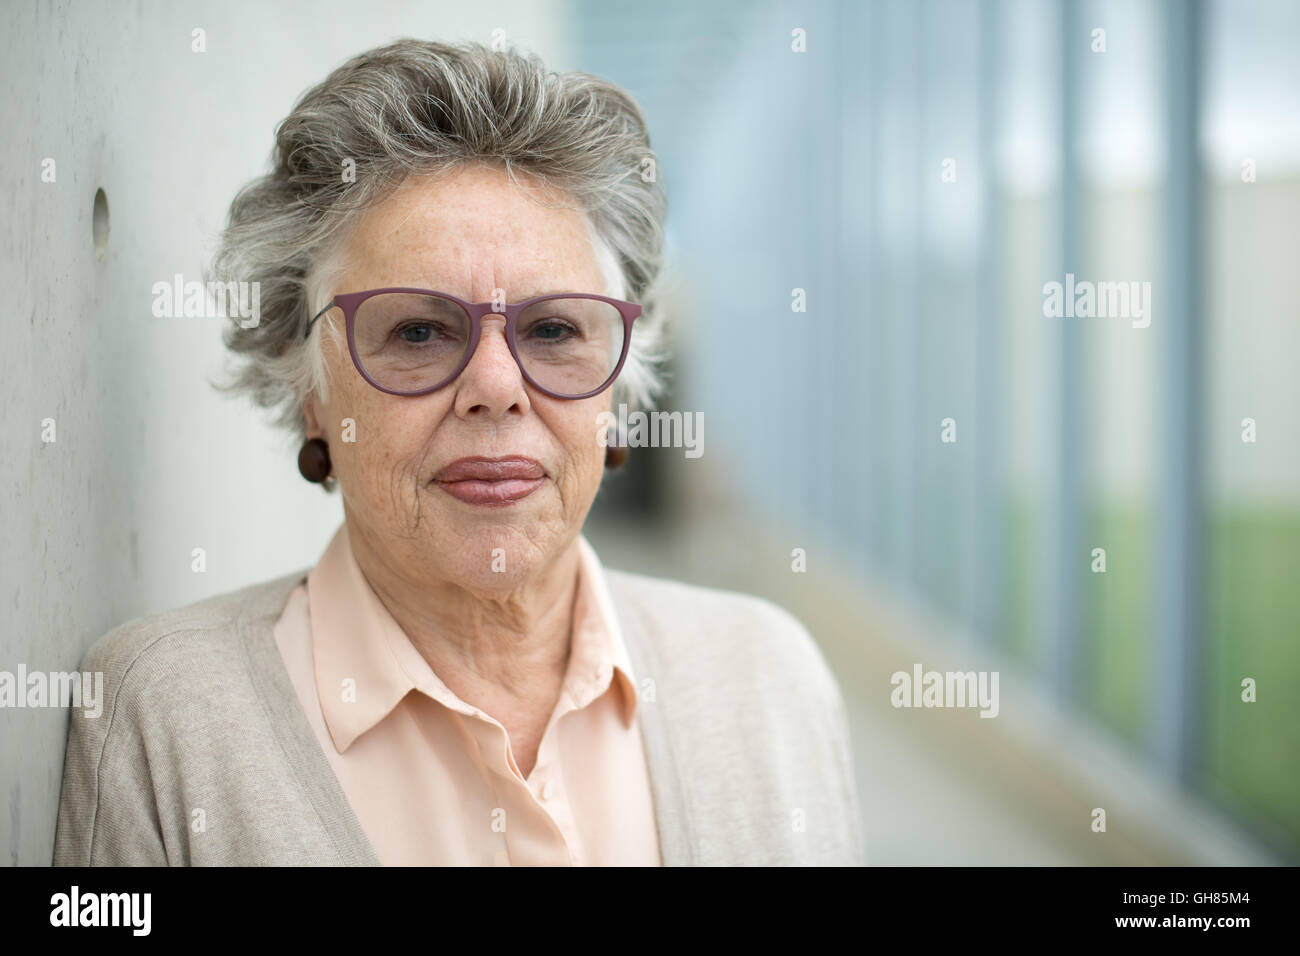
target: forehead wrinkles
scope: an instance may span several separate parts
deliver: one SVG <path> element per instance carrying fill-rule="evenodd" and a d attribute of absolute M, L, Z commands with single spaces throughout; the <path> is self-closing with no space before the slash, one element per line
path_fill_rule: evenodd
<path fill-rule="evenodd" d="M 386 228 L 375 222 L 361 236 L 361 267 L 372 273 L 368 281 L 399 285 L 413 284 L 444 291 L 475 301 L 489 301 L 500 288 L 511 303 L 544 291 L 558 291 L 604 281 L 584 224 L 568 220 L 561 229 L 552 221 L 546 230 L 458 230 L 456 235 L 448 238 L 445 227 L 434 215 L 413 226 L 406 215 L 407 228 Z"/>
<path fill-rule="evenodd" d="M 359 234 L 359 266 L 370 274 L 356 279 L 369 285 L 415 285 L 446 291 L 474 301 L 490 301 L 499 288 L 511 302 L 549 291 L 581 290 L 594 281 L 599 285 L 587 291 L 604 291 L 607 280 L 593 244 L 592 224 L 568 196 L 525 177 L 517 183 L 500 171 L 467 168 L 458 175 L 410 178 L 365 217 Z"/>

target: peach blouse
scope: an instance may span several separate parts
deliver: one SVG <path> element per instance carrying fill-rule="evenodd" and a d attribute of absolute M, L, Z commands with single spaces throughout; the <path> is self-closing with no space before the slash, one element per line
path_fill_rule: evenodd
<path fill-rule="evenodd" d="M 526 779 L 516 765 L 505 728 L 495 718 L 451 693 L 398 625 L 362 575 L 342 525 L 307 580 L 294 589 L 274 629 L 277 644 L 311 725 L 378 858 L 388 865 L 661 865 L 649 776 L 639 727 L 636 683 L 599 561 L 585 538 L 579 538 L 581 557 L 569 658 L 563 688 L 541 739 L 536 764 Z"/>

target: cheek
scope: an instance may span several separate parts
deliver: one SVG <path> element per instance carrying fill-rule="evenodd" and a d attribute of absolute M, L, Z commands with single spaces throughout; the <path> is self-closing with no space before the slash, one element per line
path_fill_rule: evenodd
<path fill-rule="evenodd" d="M 331 446 L 338 444 L 341 459 L 337 475 L 346 494 L 350 489 L 358 493 L 355 497 L 371 503 L 388 502 L 402 510 L 409 511 L 432 450 L 436 410 L 429 407 L 429 402 L 389 396 L 368 387 L 360 392 L 344 390 L 332 407 L 341 425 L 331 440 Z"/>
<path fill-rule="evenodd" d="M 566 482 L 568 489 L 580 500 L 593 497 L 604 473 L 605 448 L 600 441 L 600 422 L 597 416 L 609 406 L 607 401 L 593 400 L 592 402 L 574 403 L 583 407 L 565 409 L 555 426 L 558 439 L 564 450 L 566 458 Z"/>

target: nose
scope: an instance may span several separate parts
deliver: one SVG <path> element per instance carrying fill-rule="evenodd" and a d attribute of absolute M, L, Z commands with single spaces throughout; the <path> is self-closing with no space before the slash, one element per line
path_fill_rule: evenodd
<path fill-rule="evenodd" d="M 525 413 L 530 409 L 530 401 L 522 374 L 510 351 L 505 334 L 505 316 L 485 315 L 482 321 L 481 335 L 474 353 L 456 383 L 455 412 L 462 417 L 478 416 L 494 420 L 512 412 Z"/>

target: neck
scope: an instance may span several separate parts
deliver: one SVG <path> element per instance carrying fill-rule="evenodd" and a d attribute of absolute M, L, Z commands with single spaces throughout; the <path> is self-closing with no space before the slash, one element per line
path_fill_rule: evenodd
<path fill-rule="evenodd" d="M 366 535 L 349 529 L 350 542 L 360 571 L 394 619 L 441 680 L 461 699 L 492 712 L 486 704 L 503 699 L 554 701 L 567 668 L 580 563 L 578 540 L 576 535 L 559 556 L 507 591 L 479 591 L 446 579 L 412 579 L 393 565 L 390 550 L 373 547 Z"/>

